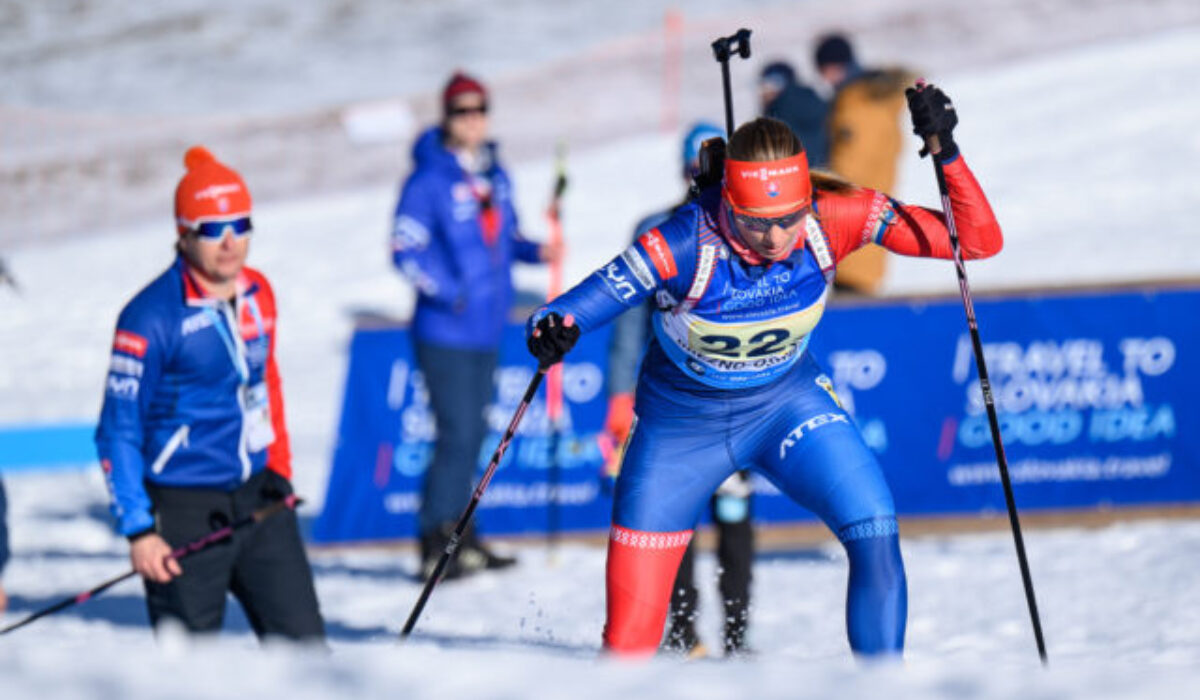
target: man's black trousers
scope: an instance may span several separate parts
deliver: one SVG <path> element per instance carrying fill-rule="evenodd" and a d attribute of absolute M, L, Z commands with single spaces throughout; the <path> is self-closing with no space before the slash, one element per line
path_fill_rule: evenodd
<path fill-rule="evenodd" d="M 316 642 L 324 638 L 324 625 L 318 605 L 310 569 L 294 511 L 285 509 L 258 523 L 235 530 L 234 535 L 180 561 L 184 574 L 164 585 L 145 580 L 149 617 L 156 628 L 165 619 L 175 619 L 191 632 L 217 632 L 222 627 L 228 591 L 238 600 L 259 639 L 268 636 Z M 203 489 L 170 488 L 146 485 L 155 510 L 158 531 L 173 549 L 198 539 L 292 493 L 288 480 L 266 468 L 233 492 Z"/>

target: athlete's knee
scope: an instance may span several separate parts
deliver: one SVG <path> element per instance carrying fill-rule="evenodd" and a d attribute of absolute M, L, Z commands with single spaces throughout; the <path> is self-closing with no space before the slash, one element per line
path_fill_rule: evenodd
<path fill-rule="evenodd" d="M 670 602 L 672 588 L 680 562 L 692 534 L 691 530 L 675 532 L 647 532 L 631 530 L 614 525 L 610 537 L 607 566 L 607 618 L 603 639 L 605 649 L 622 656 L 648 656 L 654 653 L 661 640 Z"/>
<path fill-rule="evenodd" d="M 852 579 L 856 575 L 862 578 L 861 583 L 880 590 L 897 590 L 904 587 L 906 581 L 904 567 L 899 545 L 898 524 L 893 516 L 883 516 L 856 522 L 842 528 L 837 532 L 850 561 Z"/>

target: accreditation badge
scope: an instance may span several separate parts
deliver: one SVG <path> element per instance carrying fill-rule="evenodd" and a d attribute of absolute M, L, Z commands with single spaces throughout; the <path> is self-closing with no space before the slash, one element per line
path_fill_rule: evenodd
<path fill-rule="evenodd" d="M 277 439 L 272 424 L 268 390 L 265 381 L 242 388 L 243 398 L 246 444 L 249 452 L 257 452 L 271 445 Z"/>

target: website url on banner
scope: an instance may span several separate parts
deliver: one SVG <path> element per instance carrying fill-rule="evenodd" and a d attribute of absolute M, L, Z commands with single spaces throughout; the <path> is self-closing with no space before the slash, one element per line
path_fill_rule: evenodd
<path fill-rule="evenodd" d="M 1172 458 L 1170 452 L 1142 457 L 1072 458 L 1056 460 L 1024 459 L 1011 464 L 1009 470 L 1013 483 L 1080 482 L 1109 481 L 1162 478 L 1169 472 Z M 999 471 L 995 462 L 985 462 L 972 464 L 956 465 L 947 470 L 947 479 L 953 486 L 966 486 L 999 482 Z"/>
<path fill-rule="evenodd" d="M 480 504 L 481 508 L 546 506 L 551 500 L 552 493 L 554 502 L 560 505 L 580 505 L 589 503 L 596 499 L 599 489 L 595 483 L 584 483 L 553 486 L 545 482 L 529 484 L 492 484 L 485 494 Z M 384 500 L 384 509 L 391 514 L 416 513 L 420 506 L 420 494 L 415 492 L 401 492 L 387 495 Z"/>

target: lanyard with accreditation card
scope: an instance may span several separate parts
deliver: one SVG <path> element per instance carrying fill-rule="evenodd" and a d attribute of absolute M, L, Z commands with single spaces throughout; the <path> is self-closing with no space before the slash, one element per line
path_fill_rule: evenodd
<path fill-rule="evenodd" d="M 205 312 L 211 319 L 220 336 L 240 379 L 239 402 L 243 412 L 243 435 L 248 451 L 257 452 L 272 444 L 276 437 L 272 425 L 268 390 L 264 379 L 252 384 L 248 355 L 251 350 L 241 336 L 240 325 L 234 315 L 233 306 L 223 300 L 220 304 L 224 322 L 217 316 L 217 311 L 210 307 L 205 307 Z M 257 333 L 253 349 L 262 363 L 266 361 L 268 340 L 258 305 L 253 298 L 247 298 L 246 303 L 256 323 Z M 235 334 L 231 329 L 238 329 Z"/>

